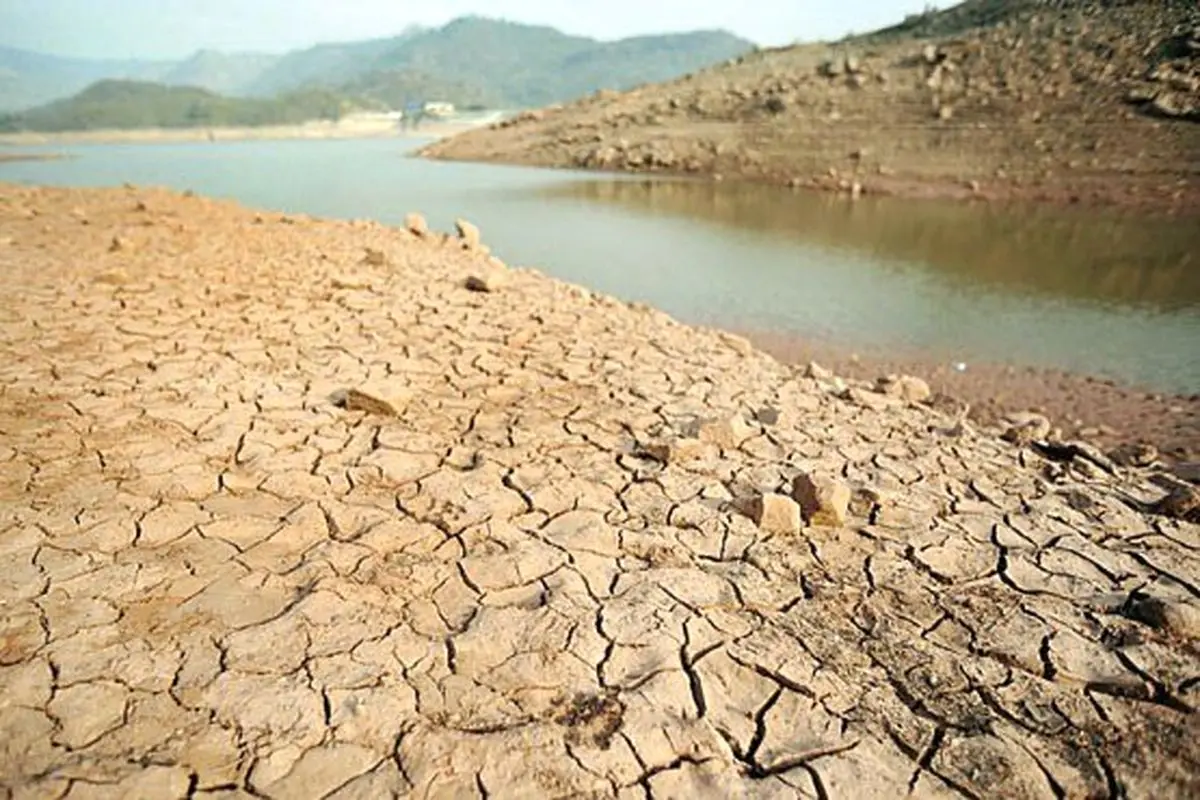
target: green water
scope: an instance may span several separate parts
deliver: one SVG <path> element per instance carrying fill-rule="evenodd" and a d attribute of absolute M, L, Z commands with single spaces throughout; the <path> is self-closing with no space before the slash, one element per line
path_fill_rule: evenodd
<path fill-rule="evenodd" d="M 938 360 L 1003 362 L 1087 372 L 1166 391 L 1200 393 L 1200 223 L 1069 210 L 1051 211 L 869 198 L 857 201 L 761 186 L 616 178 L 570 172 L 431 162 L 409 157 L 413 141 L 363 140 L 60 146 L 52 149 L 73 157 L 56 161 L 0 163 L 0 181 L 61 185 L 162 185 L 240 200 L 248 205 L 341 218 L 372 218 L 397 224 L 409 210 L 423 211 L 434 226 L 449 230 L 457 215 L 473 220 L 499 257 L 620 297 L 652 303 L 684 321 L 827 340 L 855 347 L 923 352 Z"/>

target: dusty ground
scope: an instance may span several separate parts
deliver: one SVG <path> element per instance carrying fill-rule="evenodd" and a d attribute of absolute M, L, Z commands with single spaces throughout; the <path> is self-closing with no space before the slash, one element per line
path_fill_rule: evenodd
<path fill-rule="evenodd" d="M 1200 11 L 1192 0 L 1004 0 L 973 0 L 898 30 L 832 44 L 806 45 L 760 52 L 670 83 L 645 86 L 626 93 L 602 92 L 566 106 L 527 113 L 511 121 L 430 145 L 424 152 L 431 157 L 569 167 L 732 177 L 838 191 L 1124 205 L 1200 215 Z"/>
<path fill-rule="evenodd" d="M 880 375 L 908 373 L 925 379 L 933 390 L 970 403 L 969 418 L 981 424 L 999 424 L 1010 413 L 1032 411 L 1046 415 L 1070 437 L 1086 439 L 1106 451 L 1130 444 L 1150 444 L 1172 463 L 1200 461 L 1200 395 L 1177 396 L 1127 386 L 1111 380 L 1053 370 L 1002 364 L 974 363 L 961 371 L 946 363 L 932 363 L 928 357 L 861 350 L 767 332 L 744 331 L 744 335 L 760 348 L 785 362 L 804 365 L 813 360 L 844 377 L 870 380 Z"/>
<path fill-rule="evenodd" d="M 39 190 L 5 186 L 0 196 L 0 690 L 0 787 L 12 797 L 898 797 L 1195 797 L 1200 791 L 1200 532 L 1181 483 L 1169 509 L 1155 469 L 1124 470 L 1089 450 L 1010 444 L 931 408 L 911 381 L 898 396 L 806 377 L 728 335 L 696 328 L 517 269 L 506 272 L 460 240 L 379 226 L 282 217 L 150 190 Z M 787 494 L 798 476 L 808 524 Z"/>

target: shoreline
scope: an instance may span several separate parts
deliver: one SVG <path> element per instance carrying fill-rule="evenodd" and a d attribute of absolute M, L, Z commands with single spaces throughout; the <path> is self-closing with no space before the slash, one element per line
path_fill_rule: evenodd
<path fill-rule="evenodd" d="M 21 700 L 0 715 L 0 774 L 17 794 L 64 796 L 81 784 L 112 796 L 176 797 L 223 790 L 258 797 L 330 796 L 825 797 L 1195 796 L 1200 789 L 1195 716 L 1200 668 L 1199 490 L 1156 464 L 1116 465 L 1084 443 L 1002 438 L 942 410 L 914 378 L 881 385 L 802 374 L 742 338 L 499 261 L 486 248 L 487 233 L 460 219 L 456 234 L 433 231 L 418 213 L 398 226 L 259 211 L 235 202 L 149 188 L 60 189 L 0 184 L 0 542 L 0 690 Z"/>
<path fill-rule="evenodd" d="M 886 354 L 879 347 L 866 348 L 781 333 L 736 329 L 732 330 L 785 363 L 801 366 L 813 361 L 843 378 L 870 381 L 887 374 L 909 374 L 927 381 L 934 393 L 970 405 L 969 419 L 988 427 L 1003 426 L 1006 415 L 1031 412 L 1044 415 L 1069 438 L 1086 440 L 1108 451 L 1127 445 L 1150 444 L 1172 464 L 1200 461 L 1200 394 L 1186 395 L 1141 387 L 1105 377 L 1041 366 L 982 362 L 967 364 L 964 371 L 920 351 Z"/>
<path fill-rule="evenodd" d="M 47 133 L 25 132 L 0 134 L 0 146 L 35 146 L 69 144 L 144 144 L 194 142 L 267 141 L 327 139 L 364 139 L 387 138 L 406 139 L 443 138 L 476 128 L 488 122 L 429 122 L 414 130 L 403 130 L 391 121 L 384 123 L 349 123 L 315 122 L 293 125 L 278 125 L 255 127 L 107 129 Z"/>

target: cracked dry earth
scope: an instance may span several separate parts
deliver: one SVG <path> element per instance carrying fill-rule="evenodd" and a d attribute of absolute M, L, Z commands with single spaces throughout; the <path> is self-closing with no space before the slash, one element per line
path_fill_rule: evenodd
<path fill-rule="evenodd" d="M 1195 797 L 1200 790 L 1198 611 L 1200 529 L 1193 523 L 1134 510 L 1163 495 L 1146 470 L 1101 470 L 1084 458 L 1060 463 L 920 406 L 852 384 L 847 397 L 722 333 L 684 326 L 655 311 L 587 293 L 525 269 L 504 270 L 464 239 L 374 224 L 288 218 L 154 189 L 52 190 L 0 187 L 0 330 L 0 794 L 11 797 L 805 797 Z M 792 529 L 745 515 L 746 498 L 785 492 L 800 472 L 841 480 L 855 491 L 844 526 Z M 722 436 L 674 442 L 665 463 L 645 454 L 703 421 L 735 419 Z"/>

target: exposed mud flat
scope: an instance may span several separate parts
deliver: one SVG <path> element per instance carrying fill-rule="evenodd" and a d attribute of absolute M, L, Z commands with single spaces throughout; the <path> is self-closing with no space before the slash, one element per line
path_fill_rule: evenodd
<path fill-rule="evenodd" d="M 0 187 L 0 630 L 0 785 L 18 794 L 144 796 L 894 797 L 1194 797 L 1200 790 L 1200 652 L 1200 535 L 1194 486 L 1155 465 L 1123 466 L 1084 444 L 1051 441 L 1034 419 L 1005 430 L 973 427 L 916 380 L 856 381 L 785 366 L 737 337 L 699 328 L 495 261 L 474 225 L 432 234 L 417 216 L 397 228 L 258 213 L 225 203 L 149 190 L 52 190 Z"/>

